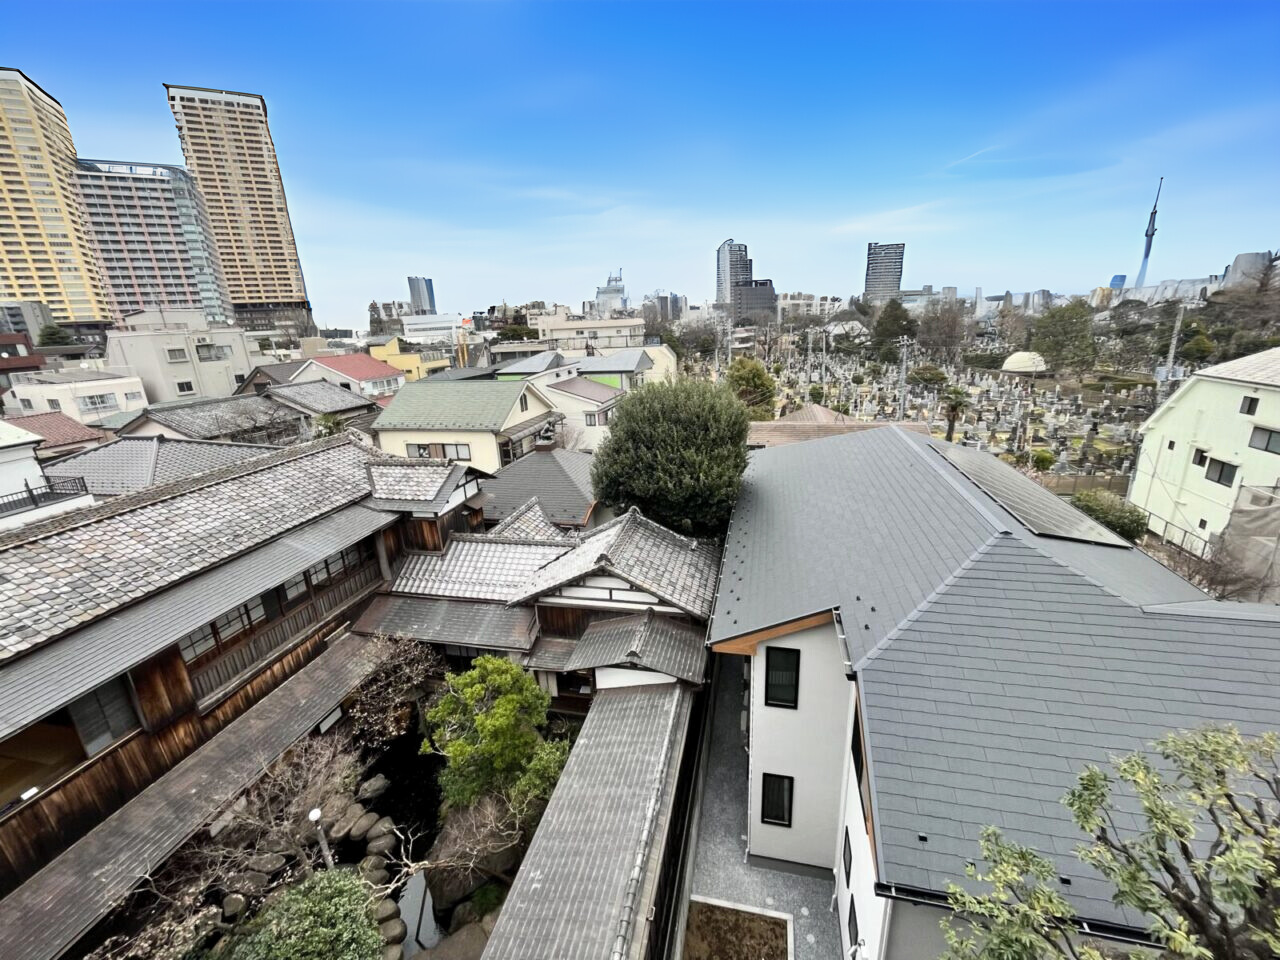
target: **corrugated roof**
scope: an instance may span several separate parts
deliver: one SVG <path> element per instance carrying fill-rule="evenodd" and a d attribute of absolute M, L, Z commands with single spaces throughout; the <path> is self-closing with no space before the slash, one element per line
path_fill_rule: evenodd
<path fill-rule="evenodd" d="M 425 642 L 524 652 L 532 647 L 536 629 L 536 615 L 533 607 L 508 607 L 504 604 L 393 595 L 384 595 L 376 598 L 353 628 L 356 632 L 372 635 L 397 636 Z"/>
<path fill-rule="evenodd" d="M 705 629 L 657 615 L 650 609 L 646 613 L 592 622 L 583 634 L 563 669 L 574 670 L 625 665 L 640 667 L 696 684 L 703 683 L 706 665 Z"/>
<path fill-rule="evenodd" d="M 600 404 L 607 403 L 624 395 L 624 391 L 618 389 L 581 376 L 576 376 L 566 380 L 544 382 L 542 386 L 561 391 Z"/>
<path fill-rule="evenodd" d="M 528 385 L 523 380 L 505 381 L 492 380 L 458 381 L 427 379 L 408 383 L 397 391 L 390 404 L 373 424 L 376 430 L 412 429 L 427 430 L 470 430 L 498 432 Z"/>
<path fill-rule="evenodd" d="M 594 501 L 590 476 L 592 454 L 558 448 L 550 451 L 536 451 L 499 470 L 491 479 L 483 481 L 482 486 L 491 499 L 485 505 L 485 518 L 502 520 L 526 504 L 530 496 L 536 496 L 542 509 L 553 522 L 565 526 L 583 526 L 588 521 Z"/>
<path fill-rule="evenodd" d="M 312 414 L 338 413 L 369 408 L 372 402 L 343 387 L 324 380 L 274 385 L 267 388 L 266 395 L 300 407 Z"/>
<path fill-rule="evenodd" d="M 89 493 L 105 496 L 116 496 L 134 492 L 153 485 L 163 484 L 255 458 L 279 449 L 275 446 L 174 439 L 162 436 L 148 437 L 124 437 L 45 465 L 45 473 L 51 476 L 84 478 Z"/>
<path fill-rule="evenodd" d="M 1201 377 L 1272 386 L 1280 386 L 1280 346 L 1253 354 L 1197 370 L 1194 376 Z"/>
<path fill-rule="evenodd" d="M 563 356 L 557 351 L 545 351 L 528 357 L 517 360 L 504 367 L 503 374 L 526 375 L 538 373 L 557 368 L 563 364 L 564 360 Z"/>
<path fill-rule="evenodd" d="M 106 437 L 101 431 L 85 425 L 60 412 L 51 412 L 15 417 L 5 417 L 4 422 L 42 437 L 44 441 L 42 447 L 60 446 L 65 444 L 101 441 Z"/>
<path fill-rule="evenodd" d="M 621 578 L 700 619 L 706 619 L 711 612 L 720 553 L 714 543 L 683 537 L 643 517 L 634 507 L 627 513 L 583 535 L 576 547 L 538 569 L 512 597 L 512 602 L 526 601 L 597 571 L 606 572 Z"/>
<path fill-rule="evenodd" d="M 632 960 L 641 954 L 645 920 L 656 897 L 657 869 L 668 830 L 677 773 L 689 720 L 690 690 L 678 683 L 598 690 L 482 956 L 486 960 L 601 960 L 612 956 Z"/>
<path fill-rule="evenodd" d="M 568 536 L 563 530 L 555 525 L 542 508 L 537 497 L 533 497 L 495 526 L 488 532 L 492 536 L 502 536 L 526 539 L 553 540 L 567 540 Z"/>
<path fill-rule="evenodd" d="M 567 551 L 571 544 L 461 534 L 451 536 L 447 550 L 443 555 L 409 552 L 392 589 L 396 593 L 506 602 L 511 599 L 537 569 Z"/>
<path fill-rule="evenodd" d="M 326 514 L 367 497 L 370 491 L 364 465 L 374 452 L 342 436 L 279 451 L 178 482 L 156 487 L 0 535 L 0 659 L 18 654 L 229 559 Z"/>

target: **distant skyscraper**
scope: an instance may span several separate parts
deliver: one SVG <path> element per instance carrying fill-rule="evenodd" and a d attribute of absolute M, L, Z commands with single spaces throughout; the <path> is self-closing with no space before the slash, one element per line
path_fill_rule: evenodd
<path fill-rule="evenodd" d="M 614 310 L 627 310 L 628 303 L 625 287 L 623 283 L 620 268 L 617 276 L 610 274 L 606 285 L 597 288 L 596 299 L 596 314 L 603 318 L 609 317 Z"/>
<path fill-rule="evenodd" d="M 889 244 L 869 243 L 868 248 L 864 300 L 868 303 L 883 302 L 893 298 L 901 288 L 905 247 L 903 243 Z"/>
<path fill-rule="evenodd" d="M 412 277 L 407 277 L 413 314 L 418 315 L 433 315 L 437 314 L 432 278 Z"/>
<path fill-rule="evenodd" d="M 87 323 L 99 327 L 110 324 L 108 305 L 76 181 L 75 146 L 61 105 L 18 69 L 0 68 L 0 156 L 8 159 L 0 181 L 0 236 L 4 236 L 4 249 L 0 257 L 0 301 L 43 301 L 55 321 L 65 324 Z"/>
<path fill-rule="evenodd" d="M 777 296 L 771 279 L 761 279 L 735 283 L 732 289 L 730 301 L 733 321 L 755 325 L 767 325 L 775 318 L 777 310 Z"/>
<path fill-rule="evenodd" d="M 182 167 L 80 159 L 77 174 L 114 319 L 147 307 L 200 310 L 208 322 L 231 323 L 236 319 L 204 202 L 190 174 Z"/>
<path fill-rule="evenodd" d="M 752 262 L 748 256 L 747 244 L 743 243 L 736 243 L 730 238 L 720 245 L 717 252 L 716 302 L 727 303 L 732 302 L 732 292 L 734 285 L 752 280 Z"/>
<path fill-rule="evenodd" d="M 187 165 L 204 197 L 238 323 L 250 330 L 281 329 L 297 337 L 315 334 L 276 153 L 268 125 L 265 101 L 260 95 L 166 84 L 169 104 L 174 115 Z"/>

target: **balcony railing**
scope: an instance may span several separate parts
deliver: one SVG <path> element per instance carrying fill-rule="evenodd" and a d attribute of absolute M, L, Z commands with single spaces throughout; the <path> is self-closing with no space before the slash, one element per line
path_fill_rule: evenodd
<path fill-rule="evenodd" d="M 88 491 L 84 479 L 80 477 L 68 477 L 66 478 L 47 478 L 47 483 L 34 487 L 24 482 L 25 490 L 0 497 L 0 516 L 23 512 L 66 500 L 87 495 Z"/>
<path fill-rule="evenodd" d="M 382 579 L 379 565 L 374 562 L 358 569 L 355 573 L 321 592 L 305 604 L 274 623 L 264 628 L 240 645 L 213 661 L 191 672 L 191 680 L 197 702 L 202 702 L 218 691 L 230 686 L 238 679 L 253 672 L 259 666 L 306 633 L 309 628 L 322 621 L 331 613 Z"/>

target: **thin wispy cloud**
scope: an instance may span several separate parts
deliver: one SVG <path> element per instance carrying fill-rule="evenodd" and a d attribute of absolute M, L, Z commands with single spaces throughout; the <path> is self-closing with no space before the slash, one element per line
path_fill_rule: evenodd
<path fill-rule="evenodd" d="M 945 165 L 943 169 L 950 169 L 965 163 L 977 157 L 995 150 L 1001 149 L 1000 145 L 992 145 L 978 150 L 966 156 Z"/>

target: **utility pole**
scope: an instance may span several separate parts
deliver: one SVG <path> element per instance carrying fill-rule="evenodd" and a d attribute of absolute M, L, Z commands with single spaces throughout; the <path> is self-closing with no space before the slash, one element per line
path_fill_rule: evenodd
<path fill-rule="evenodd" d="M 1185 304 L 1179 306 L 1166 358 L 1164 381 L 1160 385 L 1157 407 L 1167 399 L 1171 392 L 1173 365 L 1178 341 L 1185 313 Z"/>
<path fill-rule="evenodd" d="M 905 420 L 907 397 L 907 348 L 910 341 L 908 337 L 902 335 L 897 342 L 900 353 L 899 400 L 898 421 Z"/>

